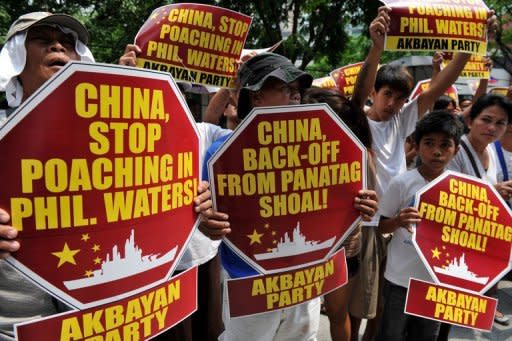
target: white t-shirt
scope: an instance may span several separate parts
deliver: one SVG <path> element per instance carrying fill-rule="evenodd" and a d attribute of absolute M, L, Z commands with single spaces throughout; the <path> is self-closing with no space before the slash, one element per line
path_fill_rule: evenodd
<path fill-rule="evenodd" d="M 482 179 L 492 184 L 497 184 L 498 162 L 495 150 L 491 143 L 486 147 L 489 157 L 489 164 L 487 170 L 485 170 L 476 152 L 473 148 L 466 135 L 463 135 L 460 141 L 464 141 L 473 157 L 474 160 Z M 461 144 L 457 154 L 452 159 L 447 166 L 447 169 L 459 172 L 461 173 L 478 177 L 473 167 L 470 159 L 467 153 Z"/>
<path fill-rule="evenodd" d="M 183 255 L 177 267 L 178 270 L 184 270 L 196 265 L 204 264 L 215 256 L 219 245 L 221 241 L 213 241 L 210 239 L 197 229 L 193 233 L 193 234 Z M 211 124 L 202 122 L 196 124 L 199 131 L 200 167 L 202 170 L 202 163 L 206 152 L 209 147 L 214 141 L 223 136 L 232 132 L 233 131 Z"/>
<path fill-rule="evenodd" d="M 376 177 L 375 190 L 379 198 L 383 197 L 384 191 L 389 184 L 391 179 L 407 170 L 406 164 L 404 144 L 407 137 L 414 131 L 416 123 L 418 120 L 418 107 L 416 98 L 404 106 L 399 113 L 387 121 L 376 121 L 368 119 L 369 124 L 372 135 L 372 150 L 374 153 L 374 158 L 376 169 Z M 378 214 L 371 223 L 378 225 Z"/>
<path fill-rule="evenodd" d="M 412 242 L 412 234 L 403 227 L 399 227 L 394 232 L 392 239 L 388 245 L 386 266 L 384 276 L 386 279 L 394 284 L 407 288 L 409 284 L 409 279 L 414 278 L 426 281 L 432 281 L 431 277 L 421 260 Z M 397 214 L 403 208 L 412 206 L 415 193 L 428 183 L 420 174 L 417 169 L 413 169 L 393 178 L 382 198 L 379 202 L 379 214 L 385 217 L 391 218 Z"/>

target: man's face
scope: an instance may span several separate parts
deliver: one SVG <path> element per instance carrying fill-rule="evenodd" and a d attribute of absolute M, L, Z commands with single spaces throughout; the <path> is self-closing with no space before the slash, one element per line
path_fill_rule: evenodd
<path fill-rule="evenodd" d="M 29 29 L 26 39 L 25 44 L 27 54 L 25 67 L 19 77 L 23 86 L 24 94 L 23 98 L 25 99 L 38 89 L 47 80 L 70 60 L 80 60 L 80 56 L 75 52 L 75 38 L 70 34 L 66 34 L 56 28 L 48 26 L 37 26 Z"/>
<path fill-rule="evenodd" d="M 301 104 L 300 84 L 298 80 L 288 84 L 280 80 L 273 78 L 269 78 L 265 83 L 260 91 L 254 94 L 253 99 L 253 103 L 254 107 L 269 106 L 275 106 L 295 104 Z"/>

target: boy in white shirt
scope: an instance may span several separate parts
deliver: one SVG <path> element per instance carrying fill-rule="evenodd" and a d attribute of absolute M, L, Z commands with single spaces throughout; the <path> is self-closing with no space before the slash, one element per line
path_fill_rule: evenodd
<path fill-rule="evenodd" d="M 446 166 L 458 150 L 463 127 L 461 123 L 449 113 L 444 111 L 435 111 L 428 115 L 418 122 L 414 135 L 414 142 L 421 164 L 417 169 L 413 169 L 393 178 L 382 198 L 379 209 L 380 219 L 378 228 L 380 233 L 394 233 L 389 245 L 386 264 L 384 290 L 384 309 L 379 334 L 376 340 L 435 340 L 439 330 L 440 323 L 435 321 L 405 314 L 404 309 L 407 290 L 410 278 L 431 281 L 430 276 L 420 259 L 412 243 L 412 226 L 420 221 L 420 217 L 416 208 L 412 207 L 416 192 L 444 172 Z"/>

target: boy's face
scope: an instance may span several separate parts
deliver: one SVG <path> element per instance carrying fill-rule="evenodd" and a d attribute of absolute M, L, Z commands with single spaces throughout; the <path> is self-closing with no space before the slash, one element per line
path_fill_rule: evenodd
<path fill-rule="evenodd" d="M 470 140 L 484 146 L 484 147 L 498 139 L 504 134 L 508 123 L 508 115 L 500 106 L 490 106 L 486 108 L 472 120 L 471 119 L 468 125 L 470 130 L 469 134 Z"/>
<path fill-rule="evenodd" d="M 295 104 L 300 104 L 301 101 L 300 86 L 299 80 L 288 84 L 280 80 L 273 78 L 269 78 L 258 92 L 254 93 L 252 99 L 254 107 L 269 106 L 275 106 Z"/>
<path fill-rule="evenodd" d="M 378 91 L 373 90 L 372 92 L 373 104 L 371 109 L 376 115 L 380 120 L 385 121 L 390 120 L 393 116 L 397 114 L 406 102 L 407 100 L 407 96 L 401 92 L 393 89 L 387 85 L 383 85 Z"/>
<path fill-rule="evenodd" d="M 453 139 L 444 133 L 438 132 L 432 132 L 424 135 L 421 139 L 419 145 L 416 145 L 416 149 L 419 157 L 421 160 L 421 167 L 425 168 L 429 174 L 436 176 L 440 175 L 444 170 L 446 166 L 456 153 L 458 149 Z"/>

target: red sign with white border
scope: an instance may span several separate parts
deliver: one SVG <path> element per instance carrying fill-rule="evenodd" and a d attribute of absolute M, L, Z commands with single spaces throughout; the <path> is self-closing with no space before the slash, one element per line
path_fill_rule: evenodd
<path fill-rule="evenodd" d="M 355 84 L 357 80 L 357 77 L 364 63 L 365 62 L 360 62 L 352 64 L 333 70 L 330 75 L 334 80 L 337 88 L 342 92 L 345 97 L 349 98 L 353 95 L 354 91 Z"/>
<path fill-rule="evenodd" d="M 483 293 L 490 289 L 499 279 L 512 269 L 511 243 L 512 239 L 512 217 L 510 209 L 491 184 L 474 177 L 451 171 L 445 171 L 441 176 L 431 182 L 416 194 L 416 206 L 421 217 L 421 221 L 416 227 L 413 237 L 413 243 L 431 276 L 438 283 L 479 293 Z"/>
<path fill-rule="evenodd" d="M 418 82 L 412 92 L 409 98 L 410 102 L 422 93 L 429 88 L 431 81 L 431 79 L 427 79 Z M 448 87 L 444 93 L 444 95 L 448 96 L 452 98 L 458 103 L 458 93 L 457 89 L 455 85 L 450 85 L 452 86 Z"/>
<path fill-rule="evenodd" d="M 0 206 L 10 212 L 13 226 L 19 230 L 21 249 L 6 261 L 57 298 L 78 309 L 109 303 L 130 296 L 164 282 L 169 278 L 195 227 L 197 217 L 192 208 L 199 175 L 198 133 L 193 118 L 177 86 L 168 74 L 127 67 L 72 62 L 68 64 L 12 114 L 0 130 L 0 153 L 7 156 L 9 167 L 0 167 L 0 178 L 8 179 L 0 189 Z"/>
<path fill-rule="evenodd" d="M 228 213 L 232 232 L 225 237 L 226 244 L 259 272 L 266 274 L 291 270 L 310 265 L 322 260 L 327 260 L 360 220 L 359 211 L 353 207 L 353 200 L 359 190 L 365 188 L 366 168 L 366 152 L 364 147 L 332 110 L 325 104 L 312 105 L 257 108 L 248 116 L 209 161 L 208 166 L 214 206 L 218 211 Z"/>
<path fill-rule="evenodd" d="M 137 57 L 137 66 L 171 73 L 174 79 L 194 83 L 222 87 L 233 87 L 237 68 L 237 62 L 240 58 L 252 19 L 248 16 L 231 10 L 209 5 L 188 3 L 166 5 L 155 9 L 136 35 L 135 42 L 142 50 L 141 54 Z"/>

